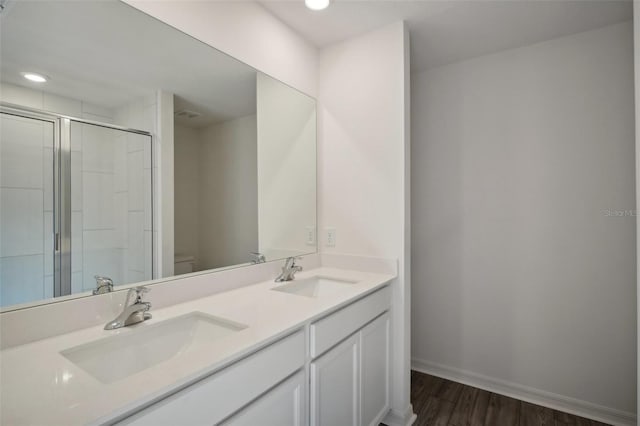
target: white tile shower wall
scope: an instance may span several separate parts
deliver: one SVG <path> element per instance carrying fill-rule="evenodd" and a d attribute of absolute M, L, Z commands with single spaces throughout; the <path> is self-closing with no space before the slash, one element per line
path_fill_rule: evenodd
<path fill-rule="evenodd" d="M 53 124 L 42 121 L 6 115 L 2 116 L 0 123 L 1 132 L 0 141 L 0 232 L 0 306 L 8 305 L 41 299 L 54 290 L 45 291 L 45 275 L 53 275 L 53 217 L 50 206 L 45 206 L 45 202 L 52 199 L 51 186 L 45 184 L 45 173 L 52 169 L 44 167 L 45 159 L 52 159 L 53 137 Z"/>
<path fill-rule="evenodd" d="M 2 275 L 3 287 L 0 304 L 7 305 L 37 299 L 53 297 L 53 139 L 39 154 L 34 150 L 24 149 L 24 142 L 28 144 L 34 134 L 42 134 L 42 130 L 32 126 L 31 130 L 2 126 L 3 141 L 5 136 L 13 137 L 13 130 L 20 131 L 20 152 L 11 152 L 16 145 L 3 145 L 1 175 L 2 187 L 9 187 L 22 180 L 20 187 L 36 189 L 43 191 L 41 203 L 42 216 L 28 214 L 20 219 L 25 227 L 25 221 L 32 221 L 34 225 L 28 225 L 31 230 L 37 231 L 42 230 L 43 234 L 39 239 L 41 259 L 31 256 L 25 259 L 6 260 Z M 110 123 L 114 122 L 112 110 L 86 102 L 24 87 L 1 83 L 0 90 L 2 101 L 12 104 L 95 121 Z M 87 134 L 83 134 L 84 126 L 71 126 L 71 170 L 73 182 L 71 198 L 72 218 L 72 293 L 85 290 L 82 276 L 83 266 L 83 139 L 100 132 L 94 128 L 87 129 Z M 84 154 L 88 159 L 89 164 L 84 167 L 103 172 L 109 169 L 110 158 L 98 156 L 94 146 L 90 146 Z M 37 280 L 39 286 L 45 287 L 36 291 L 26 291 L 25 286 L 33 279 Z M 30 272 L 17 277 L 11 275 L 10 271 L 18 271 L 27 264 Z M 17 287 L 23 292 L 22 297 L 9 296 Z M 4 235 L 11 232 L 4 221 L 2 227 Z M 35 245 L 35 238 L 21 238 Z M 44 276 L 36 278 L 34 271 L 40 271 Z M 105 144 L 106 140 L 98 138 L 91 138 Z M 36 266 L 35 262 L 41 262 L 41 266 Z M 34 182 L 42 182 L 34 187 Z M 9 221 L 6 216 L 3 211 L 2 216 Z M 2 241 L 9 241 L 3 237 Z"/>
<path fill-rule="evenodd" d="M 124 138 L 124 146 L 118 148 L 118 158 L 125 156 L 124 170 L 119 170 L 116 174 L 116 187 L 119 194 L 126 194 L 126 199 L 118 198 L 120 210 L 117 228 L 122 230 L 123 279 L 129 283 L 152 279 L 152 219 L 153 212 L 151 191 L 156 188 L 152 188 L 152 173 L 154 173 L 151 143 L 158 143 L 155 139 L 150 143 L 149 138 L 143 135 L 131 133 L 125 133 Z M 116 113 L 117 124 L 130 128 L 147 131 L 153 135 L 157 133 L 156 125 L 157 121 L 157 101 L 155 96 L 149 96 L 120 108 Z M 153 198 L 158 199 L 160 194 L 156 193 Z"/>

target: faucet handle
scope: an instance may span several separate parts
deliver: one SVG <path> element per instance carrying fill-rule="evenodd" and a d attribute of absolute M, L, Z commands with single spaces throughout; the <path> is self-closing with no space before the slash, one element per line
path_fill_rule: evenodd
<path fill-rule="evenodd" d="M 266 262 L 266 258 L 264 254 L 261 253 L 256 251 L 253 251 L 249 253 L 251 257 L 252 257 L 251 262 L 255 264 L 264 263 Z"/>
<path fill-rule="evenodd" d="M 144 286 L 138 286 L 129 289 L 127 294 L 126 301 L 127 304 L 133 295 L 135 294 L 135 298 L 133 302 L 134 303 L 142 303 L 142 294 L 147 293 L 151 290 L 150 289 Z"/>
<path fill-rule="evenodd" d="M 114 286 L 113 281 L 110 277 L 95 275 L 94 278 L 96 281 L 96 288 L 92 292 L 93 295 L 103 294 L 105 293 L 112 292 Z"/>

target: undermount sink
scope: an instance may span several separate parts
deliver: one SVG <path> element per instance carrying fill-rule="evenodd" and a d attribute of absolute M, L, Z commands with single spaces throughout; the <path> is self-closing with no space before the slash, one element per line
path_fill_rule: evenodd
<path fill-rule="evenodd" d="M 313 298 L 322 297 L 342 291 L 349 286 L 358 282 L 356 281 L 348 280 L 319 276 L 296 280 L 289 283 L 272 288 L 272 290 Z"/>
<path fill-rule="evenodd" d="M 116 335 L 61 351 L 63 356 L 98 380 L 103 383 L 111 383 L 168 360 L 193 351 L 202 346 L 235 333 L 248 326 L 198 312 L 194 312 L 185 315 L 142 327 L 129 333 Z"/>

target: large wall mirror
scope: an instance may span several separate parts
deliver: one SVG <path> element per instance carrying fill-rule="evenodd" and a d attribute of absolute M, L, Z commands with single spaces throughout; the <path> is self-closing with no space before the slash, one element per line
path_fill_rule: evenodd
<path fill-rule="evenodd" d="M 272 260 L 316 252 L 316 100 L 117 0 L 98 1 L 7 2 L 0 16 L 0 308 L 4 311 L 72 296 L 88 296 L 111 280 L 114 287 Z"/>

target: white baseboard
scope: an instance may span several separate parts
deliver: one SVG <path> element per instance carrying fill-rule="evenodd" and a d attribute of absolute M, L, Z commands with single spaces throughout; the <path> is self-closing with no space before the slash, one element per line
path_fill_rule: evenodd
<path fill-rule="evenodd" d="M 510 397 L 579 416 L 618 426 L 627 426 L 636 425 L 636 414 L 614 409 L 588 402 L 502 380 L 447 366 L 413 358 L 412 363 L 412 369 L 421 372 Z"/>
<path fill-rule="evenodd" d="M 416 421 L 417 417 L 413 410 L 411 403 L 403 414 L 398 412 L 398 411 L 391 409 L 382 420 L 382 423 L 387 426 L 410 426 Z"/>

